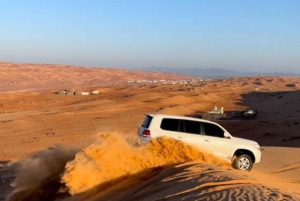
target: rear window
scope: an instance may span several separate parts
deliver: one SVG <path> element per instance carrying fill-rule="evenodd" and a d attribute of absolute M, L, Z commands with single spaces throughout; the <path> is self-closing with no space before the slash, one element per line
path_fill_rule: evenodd
<path fill-rule="evenodd" d="M 160 125 L 161 129 L 171 131 L 178 131 L 179 125 L 179 121 L 178 119 L 174 119 L 164 118 L 163 120 L 162 118 L 161 127 Z"/>
<path fill-rule="evenodd" d="M 142 125 L 143 126 L 141 127 L 148 128 L 151 122 L 152 118 L 151 116 L 146 116 L 146 117 L 143 122 Z"/>

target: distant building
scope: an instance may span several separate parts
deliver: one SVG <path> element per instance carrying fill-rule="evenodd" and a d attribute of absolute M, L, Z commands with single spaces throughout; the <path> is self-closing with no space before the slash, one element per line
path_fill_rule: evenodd
<path fill-rule="evenodd" d="M 67 94 L 67 90 L 61 90 L 56 93 L 58 94 Z"/>
<path fill-rule="evenodd" d="M 75 92 L 74 91 L 66 90 L 61 90 L 57 92 L 57 94 L 70 95 L 75 95 Z"/>
<path fill-rule="evenodd" d="M 287 84 L 286 87 L 295 87 L 299 86 L 295 83 L 291 84 Z"/>
<path fill-rule="evenodd" d="M 91 93 L 94 95 L 96 95 L 100 93 L 100 91 L 98 90 L 93 90 Z"/>
<path fill-rule="evenodd" d="M 67 91 L 66 95 L 75 95 L 75 92 L 73 91 Z"/>
<path fill-rule="evenodd" d="M 224 108 L 222 107 L 218 109 L 216 105 L 213 110 L 209 111 L 210 114 L 223 114 L 224 112 Z"/>

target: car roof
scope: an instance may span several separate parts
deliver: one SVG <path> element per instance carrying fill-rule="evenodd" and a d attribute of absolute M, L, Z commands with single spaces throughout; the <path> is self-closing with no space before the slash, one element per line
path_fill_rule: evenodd
<path fill-rule="evenodd" d="M 199 118 L 192 117 L 186 116 L 173 115 L 165 114 L 147 114 L 145 115 L 153 117 L 156 116 L 168 118 L 177 118 L 189 120 L 194 120 L 203 122 L 216 124 L 218 125 L 220 125 L 216 123 L 211 121 Z"/>

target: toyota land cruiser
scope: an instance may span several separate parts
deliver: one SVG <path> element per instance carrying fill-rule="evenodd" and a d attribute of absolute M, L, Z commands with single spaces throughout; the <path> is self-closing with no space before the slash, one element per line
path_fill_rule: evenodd
<path fill-rule="evenodd" d="M 165 136 L 181 140 L 187 143 L 201 148 L 211 153 L 216 156 L 227 160 L 232 163 L 233 167 L 239 170 L 249 171 L 252 169 L 253 163 L 259 163 L 261 159 L 261 153 L 259 144 L 257 142 L 240 138 L 234 137 L 219 124 L 207 120 L 190 117 L 159 114 L 147 114 L 141 126 L 138 130 L 138 136 L 142 142 L 147 142 L 152 138 L 156 138 Z"/>

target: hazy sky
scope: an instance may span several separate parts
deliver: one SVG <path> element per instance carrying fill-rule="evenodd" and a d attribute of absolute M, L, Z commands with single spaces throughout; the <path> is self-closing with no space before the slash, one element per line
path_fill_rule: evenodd
<path fill-rule="evenodd" d="M 199 68 L 209 68 L 213 67 L 244 71 L 256 71 L 263 72 L 284 71 L 300 73 L 300 0 L 271 0 L 239 0 L 233 1 L 217 0 L 168 0 L 139 0 L 115 1 L 109 0 L 2 0 L 0 7 L 0 61 L 43 63 L 54 63 L 102 67 L 138 68 L 153 66 L 180 68 L 194 67 Z"/>

